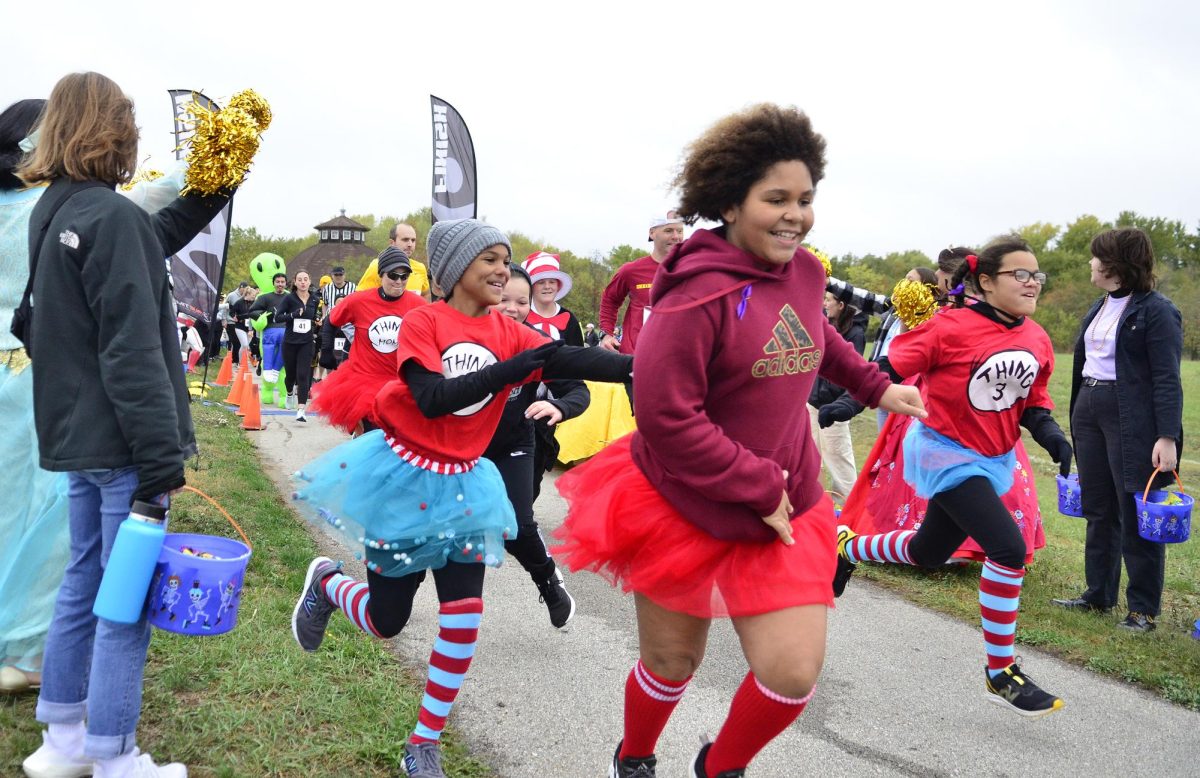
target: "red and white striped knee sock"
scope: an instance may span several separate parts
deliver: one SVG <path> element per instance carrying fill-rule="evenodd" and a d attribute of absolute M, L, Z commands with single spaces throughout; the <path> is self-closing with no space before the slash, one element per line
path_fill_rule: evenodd
<path fill-rule="evenodd" d="M 762 748 L 794 721 L 803 711 L 815 692 L 815 687 L 806 696 L 796 699 L 788 698 L 771 691 L 761 684 L 752 672 L 748 672 L 733 699 L 727 719 L 708 752 L 705 764 L 705 772 L 712 777 L 724 771 L 745 768 Z"/>
<path fill-rule="evenodd" d="M 469 598 L 450 602 L 442 603 L 439 609 L 439 633 L 430 657 L 427 682 L 416 727 L 408 742 L 413 744 L 438 741 L 473 658 L 483 609 L 483 600 L 479 598 Z"/>
<path fill-rule="evenodd" d="M 692 676 L 679 681 L 667 680 L 654 675 L 639 659 L 630 672 L 625 686 L 624 736 L 620 757 L 643 758 L 653 754 L 658 740 L 671 714 L 683 695 Z"/>
<path fill-rule="evenodd" d="M 382 637 L 372 623 L 368 611 L 370 597 L 368 583 L 360 582 L 342 573 L 338 572 L 328 576 L 323 583 L 326 597 L 347 616 L 351 623 L 367 634 L 377 637 Z"/>
<path fill-rule="evenodd" d="M 1014 661 L 1014 640 L 1021 588 L 1023 584 L 1024 570 L 1009 568 L 986 558 L 981 574 L 979 595 L 982 623 L 989 675 L 994 678 Z"/>
<path fill-rule="evenodd" d="M 849 540 L 846 545 L 846 554 L 850 562 L 855 563 L 866 561 L 889 563 L 913 564 L 908 553 L 908 544 L 917 532 L 909 530 L 897 530 L 885 533 L 868 535 L 859 535 Z"/>

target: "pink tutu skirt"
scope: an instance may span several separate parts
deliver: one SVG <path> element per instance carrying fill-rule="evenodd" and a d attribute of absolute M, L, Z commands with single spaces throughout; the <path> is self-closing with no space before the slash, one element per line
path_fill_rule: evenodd
<path fill-rule="evenodd" d="M 572 570 L 590 570 L 625 590 L 640 593 L 665 609 L 702 618 L 755 615 L 803 605 L 833 605 L 832 580 L 836 565 L 836 524 L 832 503 L 826 495 L 807 511 L 792 518 L 793 545 L 787 546 L 777 539 L 765 542 L 720 541 L 689 522 L 659 494 L 631 459 L 632 433 L 614 442 L 584 464 L 559 477 L 556 487 L 569 504 L 566 520 L 554 534 L 553 556 Z"/>

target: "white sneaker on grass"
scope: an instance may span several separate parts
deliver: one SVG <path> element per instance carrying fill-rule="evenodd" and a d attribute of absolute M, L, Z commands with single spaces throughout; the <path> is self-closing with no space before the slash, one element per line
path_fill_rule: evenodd
<path fill-rule="evenodd" d="M 132 752 L 110 760 L 100 760 L 96 762 L 95 778 L 187 778 L 188 773 L 186 766 L 180 763 L 172 763 L 164 765 L 157 765 L 149 754 L 142 753 L 136 747 Z"/>
<path fill-rule="evenodd" d="M 43 745 L 23 761 L 22 765 L 25 775 L 29 778 L 84 778 L 94 774 L 94 761 L 81 754 L 72 757 L 52 747 L 49 743 L 46 732 L 42 731 Z"/>

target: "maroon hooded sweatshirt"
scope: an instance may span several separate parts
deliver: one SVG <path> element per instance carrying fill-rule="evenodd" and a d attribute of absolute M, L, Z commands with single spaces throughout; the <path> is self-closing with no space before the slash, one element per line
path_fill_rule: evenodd
<path fill-rule="evenodd" d="M 634 462 L 665 499 L 692 523 L 715 537 L 728 540 L 771 541 L 778 535 L 761 519 L 777 508 L 784 487 L 783 470 L 789 472 L 787 491 L 796 517 L 821 499 L 820 456 L 812 438 L 806 402 L 817 374 L 848 390 L 860 402 L 875 407 L 891 381 L 876 365 L 865 360 L 828 322 L 822 307 L 826 278 L 821 262 L 803 248 L 784 266 L 773 266 L 725 241 L 722 229 L 698 231 L 672 251 L 660 266 L 650 291 L 653 310 L 640 335 L 634 363 L 634 401 L 638 425 L 631 445 Z"/>

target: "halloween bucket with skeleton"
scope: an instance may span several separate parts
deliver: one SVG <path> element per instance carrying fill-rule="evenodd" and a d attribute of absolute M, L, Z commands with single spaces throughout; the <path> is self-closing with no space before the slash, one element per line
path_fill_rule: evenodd
<path fill-rule="evenodd" d="M 209 636 L 227 633 L 235 627 L 246 570 L 251 556 L 251 547 L 245 535 L 229 515 L 207 496 L 196 491 L 216 506 L 230 521 L 246 542 L 213 535 L 181 533 L 167 533 L 149 593 L 149 621 L 157 628 L 185 635 Z"/>

